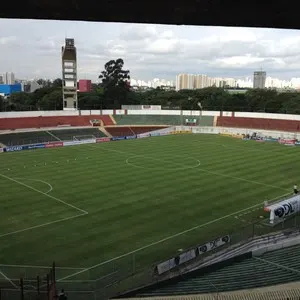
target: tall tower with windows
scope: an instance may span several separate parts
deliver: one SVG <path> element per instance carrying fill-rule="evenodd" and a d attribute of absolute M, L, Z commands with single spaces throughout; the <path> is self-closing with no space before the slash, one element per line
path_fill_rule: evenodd
<path fill-rule="evenodd" d="M 63 110 L 77 110 L 78 106 L 77 93 L 77 56 L 75 44 L 74 39 L 70 38 L 65 38 L 65 44 L 62 48 L 62 82 L 63 104 Z"/>

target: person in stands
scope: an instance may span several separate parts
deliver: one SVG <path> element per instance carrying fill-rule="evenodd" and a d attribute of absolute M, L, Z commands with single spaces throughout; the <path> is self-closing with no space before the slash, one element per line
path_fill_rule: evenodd
<path fill-rule="evenodd" d="M 298 189 L 296 183 L 294 186 L 294 193 L 295 195 L 298 194 Z"/>
<path fill-rule="evenodd" d="M 60 294 L 58 296 L 58 300 L 67 300 L 67 296 L 65 292 L 64 293 L 64 289 L 62 289 Z"/>

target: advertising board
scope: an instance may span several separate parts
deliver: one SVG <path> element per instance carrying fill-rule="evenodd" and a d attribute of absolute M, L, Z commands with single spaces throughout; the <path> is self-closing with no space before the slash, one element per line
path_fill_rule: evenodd
<path fill-rule="evenodd" d="M 170 134 L 170 132 L 160 132 L 160 136 L 165 136 Z"/>
<path fill-rule="evenodd" d="M 213 250 L 226 244 L 230 243 L 230 237 L 231 236 L 228 235 L 221 237 L 206 243 L 198 247 L 184 252 L 177 256 L 167 260 L 157 265 L 156 268 L 157 273 L 160 274 L 164 273 L 182 264 L 192 260 L 196 258 L 198 256 Z"/>
<path fill-rule="evenodd" d="M 300 146 L 300 142 L 295 142 L 295 146 Z"/>
<path fill-rule="evenodd" d="M 151 138 L 152 137 L 158 136 L 162 135 L 158 132 L 152 132 L 154 133 L 150 133 Z"/>
<path fill-rule="evenodd" d="M 112 141 L 123 140 L 127 139 L 126 138 L 125 136 L 120 136 L 118 137 L 112 137 Z"/>
<path fill-rule="evenodd" d="M 300 195 L 296 195 L 288 199 L 280 201 L 280 202 L 263 207 L 266 212 L 270 212 L 270 224 L 278 223 L 283 221 L 287 218 L 293 215 L 294 215 L 300 211 Z"/>
<path fill-rule="evenodd" d="M 73 141 L 69 141 L 63 142 L 63 146 L 70 146 L 84 144 L 96 143 L 96 139 L 85 139 L 87 140 Z"/>
<path fill-rule="evenodd" d="M 21 151 L 23 150 L 23 146 L 10 146 L 12 147 L 8 147 L 4 148 L 4 152 L 10 152 Z"/>
<path fill-rule="evenodd" d="M 50 148 L 63 147 L 64 143 L 63 145 L 63 142 L 50 142 L 47 144 L 45 144 L 45 148 Z"/>
<path fill-rule="evenodd" d="M 138 133 L 137 138 L 143 138 L 150 137 L 150 134 L 148 133 L 142 133 L 144 134 L 139 134 Z"/>
<path fill-rule="evenodd" d="M 126 136 L 127 141 L 128 140 L 132 139 L 136 139 L 138 137 L 135 135 L 131 136 Z"/>
<path fill-rule="evenodd" d="M 226 244 L 230 242 L 230 236 L 228 235 L 221 237 L 207 243 L 198 247 L 199 255 L 206 253 L 221 246 Z"/>
<path fill-rule="evenodd" d="M 96 139 L 96 143 L 107 142 L 109 142 L 111 139 L 107 137 L 102 137 L 104 138 L 98 138 Z"/>
<path fill-rule="evenodd" d="M 96 139 L 85 139 L 87 140 L 83 140 L 79 141 L 82 143 L 80 144 L 87 144 L 96 143 Z"/>
<path fill-rule="evenodd" d="M 296 141 L 295 139 L 280 139 L 279 142 L 280 144 L 289 145 L 294 145 Z"/>
<path fill-rule="evenodd" d="M 21 146 L 24 148 L 21 150 L 27 150 L 38 149 L 45 148 L 45 144 L 33 144 L 31 145 L 25 145 Z"/>
<path fill-rule="evenodd" d="M 82 142 L 80 141 L 65 141 L 67 142 L 63 142 L 63 146 L 70 146 L 82 144 Z"/>
<path fill-rule="evenodd" d="M 267 142 L 278 142 L 278 139 L 276 138 L 264 138 L 264 141 Z"/>

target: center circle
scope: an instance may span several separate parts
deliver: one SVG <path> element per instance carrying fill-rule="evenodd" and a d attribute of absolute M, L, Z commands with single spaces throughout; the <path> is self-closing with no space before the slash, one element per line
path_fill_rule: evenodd
<path fill-rule="evenodd" d="M 155 169 L 172 170 L 172 171 L 179 170 L 183 170 L 196 168 L 200 166 L 200 161 L 194 158 L 188 157 L 175 158 L 175 157 L 170 158 L 166 159 L 160 158 L 154 158 L 141 155 L 135 155 L 127 158 L 125 162 L 127 165 L 142 169 L 155 170 Z"/>

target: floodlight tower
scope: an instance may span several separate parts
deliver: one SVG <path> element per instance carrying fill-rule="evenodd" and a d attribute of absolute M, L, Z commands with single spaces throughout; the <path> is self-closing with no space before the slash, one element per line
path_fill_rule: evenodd
<path fill-rule="evenodd" d="M 77 56 L 75 44 L 73 38 L 65 38 L 65 46 L 62 46 L 62 82 L 63 104 L 63 110 L 77 110 L 78 106 L 77 93 Z"/>

